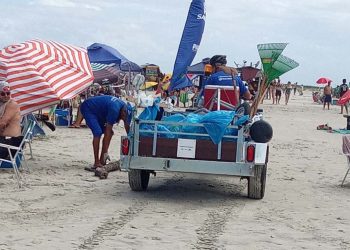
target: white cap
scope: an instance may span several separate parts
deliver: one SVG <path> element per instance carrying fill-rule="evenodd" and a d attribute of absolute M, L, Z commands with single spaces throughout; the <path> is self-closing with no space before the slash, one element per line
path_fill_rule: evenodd
<path fill-rule="evenodd" d="M 10 91 L 10 87 L 9 83 L 4 80 L 0 80 L 0 92 L 8 92 Z"/>

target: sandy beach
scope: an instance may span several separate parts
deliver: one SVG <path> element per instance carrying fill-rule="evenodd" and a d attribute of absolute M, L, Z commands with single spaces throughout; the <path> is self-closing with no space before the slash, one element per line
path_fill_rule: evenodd
<path fill-rule="evenodd" d="M 317 125 L 328 123 L 334 128 L 346 128 L 346 119 L 339 114 L 340 107 L 332 105 L 331 110 L 323 111 L 320 105 L 312 103 L 311 93 L 306 91 L 304 96 L 292 96 L 289 105 L 272 105 L 269 99 L 261 106 L 264 110 L 265 118 L 274 127 L 274 136 L 270 144 L 270 150 L 266 191 L 263 201 L 247 199 L 247 181 L 234 177 L 160 173 L 151 178 L 148 192 L 132 192 L 129 187 L 127 172 L 112 172 L 105 181 L 82 169 L 93 160 L 90 130 L 85 128 L 75 129 L 60 127 L 54 132 L 47 131 L 47 137 L 37 138 L 32 142 L 34 158 L 28 161 L 31 173 L 22 172 L 26 182 L 25 188 L 19 190 L 12 170 L 0 170 L 0 249 L 179 249 L 350 249 L 350 214 L 347 210 L 350 206 L 350 176 L 345 187 L 339 187 L 346 170 L 347 162 L 341 151 L 342 135 L 316 130 Z M 110 151 L 112 160 L 118 160 L 120 137 L 114 136 Z"/>

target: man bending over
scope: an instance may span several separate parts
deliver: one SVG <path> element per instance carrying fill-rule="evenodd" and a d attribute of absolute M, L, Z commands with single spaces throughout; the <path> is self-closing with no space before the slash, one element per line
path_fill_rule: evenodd
<path fill-rule="evenodd" d="M 91 130 L 93 134 L 93 143 L 94 163 L 90 170 L 94 170 L 99 167 L 103 167 L 106 163 L 106 161 L 109 157 L 108 154 L 108 150 L 113 133 L 113 125 L 121 120 L 123 120 L 125 128 L 127 133 L 129 132 L 129 125 L 127 121 L 127 105 L 120 99 L 116 97 L 105 95 L 107 96 L 100 96 L 92 97 L 88 99 L 81 104 L 80 109 L 81 113 L 86 121 L 86 123 Z M 102 145 L 102 149 L 99 155 L 100 147 L 100 142 L 102 134 L 104 134 Z"/>

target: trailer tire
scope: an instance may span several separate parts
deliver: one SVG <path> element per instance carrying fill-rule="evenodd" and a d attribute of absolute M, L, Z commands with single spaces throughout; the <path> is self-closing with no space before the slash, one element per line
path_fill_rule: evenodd
<path fill-rule="evenodd" d="M 251 108 L 249 104 L 250 103 L 244 102 L 238 106 L 235 111 L 235 115 L 233 119 L 233 124 L 235 124 L 239 119 L 240 118 L 243 116 L 248 115 L 250 114 Z"/>
<path fill-rule="evenodd" d="M 148 171 L 144 170 L 135 169 L 131 169 L 128 173 L 129 183 L 130 188 L 134 191 L 144 191 L 147 189 L 149 181 L 150 174 Z"/>
<path fill-rule="evenodd" d="M 256 165 L 258 166 L 254 166 L 254 176 L 248 177 L 248 197 L 252 199 L 261 199 L 264 197 L 266 181 L 266 176 L 267 166 L 265 165 Z"/>
<path fill-rule="evenodd" d="M 249 115 L 251 110 L 251 108 L 248 102 L 244 102 L 238 106 L 236 110 L 236 113 L 240 115 L 241 116 L 245 115 Z"/>

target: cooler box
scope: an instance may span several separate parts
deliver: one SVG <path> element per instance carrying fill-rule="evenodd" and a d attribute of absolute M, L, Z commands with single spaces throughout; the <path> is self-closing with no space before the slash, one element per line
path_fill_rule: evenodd
<path fill-rule="evenodd" d="M 55 112 L 55 125 L 58 126 L 68 126 L 70 118 L 69 109 L 56 109 Z"/>
<path fill-rule="evenodd" d="M 0 169 L 3 168 L 13 168 L 13 167 L 12 163 L 7 162 L 3 161 L 0 161 Z M 22 167 L 21 166 L 21 162 L 23 158 L 21 154 L 19 154 L 16 159 L 16 163 L 18 168 Z"/>
<path fill-rule="evenodd" d="M 206 109 L 210 109 L 210 107 L 213 101 L 214 101 L 214 103 L 211 110 L 218 110 L 217 105 L 217 101 L 215 101 L 215 98 L 219 95 L 217 94 L 220 90 L 220 98 L 220 102 L 225 102 L 234 106 L 238 103 L 238 99 L 237 101 L 236 99 L 233 86 L 224 86 L 210 85 L 206 85 L 204 91 L 204 106 Z M 220 106 L 220 110 L 232 110 L 221 103 Z M 236 88 L 238 92 L 239 91 L 239 87 L 237 86 Z"/>

